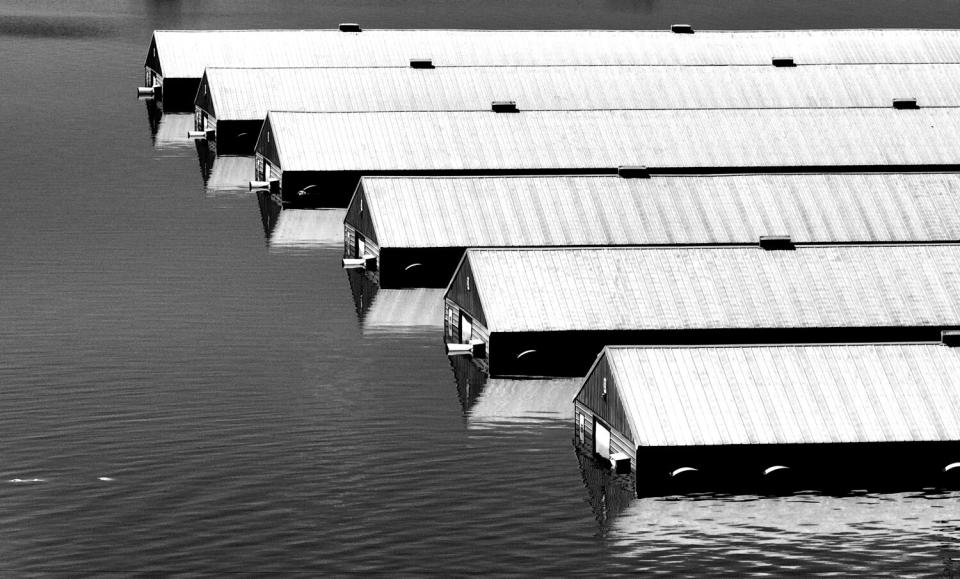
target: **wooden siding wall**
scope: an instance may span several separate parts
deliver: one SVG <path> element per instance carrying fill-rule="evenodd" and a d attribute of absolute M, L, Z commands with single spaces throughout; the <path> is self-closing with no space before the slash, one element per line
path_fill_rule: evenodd
<path fill-rule="evenodd" d="M 145 67 L 153 71 L 158 75 L 162 76 L 163 72 L 157 49 L 155 36 L 151 41 L 145 61 Z"/>
<path fill-rule="evenodd" d="M 575 405 L 574 425 L 576 444 L 585 452 L 593 454 L 594 419 L 596 415 L 587 407 L 576 400 Z M 637 472 L 637 449 L 633 442 L 627 439 L 609 422 L 600 417 L 601 421 L 606 422 L 611 428 L 611 454 L 622 453 L 630 457 L 631 471 Z M 584 443 L 580 443 L 578 430 L 579 416 L 584 415 Z"/>
<path fill-rule="evenodd" d="M 261 137 L 258 141 L 256 149 L 256 153 L 267 159 L 274 165 L 282 168 L 280 164 L 279 157 L 276 145 L 276 135 L 273 134 L 268 117 L 263 126 L 261 133 Z"/>
<path fill-rule="evenodd" d="M 454 277 L 447 293 L 447 297 L 459 305 L 470 317 L 486 327 L 487 323 L 484 315 L 480 298 L 470 264 L 468 256 L 463 262 Z M 469 279 L 469 291 L 467 288 Z"/>
<path fill-rule="evenodd" d="M 379 271 L 380 259 L 380 249 L 375 243 L 364 237 L 362 233 L 358 233 L 351 225 L 344 223 L 344 258 L 363 258 L 356 253 L 356 241 L 358 236 L 362 237 L 365 242 L 365 252 L 366 254 L 377 258 L 377 268 Z"/>
<path fill-rule="evenodd" d="M 475 318 L 467 311 L 462 309 L 457 303 L 448 298 L 445 299 L 444 320 L 444 334 L 446 342 L 457 342 L 459 339 L 460 314 L 462 310 L 465 314 L 473 319 L 472 335 L 472 339 L 482 341 L 486 346 L 488 359 L 490 348 L 490 334 L 486 327 Z"/>
<path fill-rule="evenodd" d="M 448 298 L 446 298 L 444 312 L 444 336 L 445 342 L 456 342 L 459 332 L 460 309 L 458 305 Z"/>
<path fill-rule="evenodd" d="M 356 235 L 356 231 L 350 224 L 344 223 L 344 252 L 343 254 L 344 258 L 350 258 L 354 257 L 354 252 Z"/>
<path fill-rule="evenodd" d="M 347 209 L 345 217 L 345 222 L 353 226 L 355 230 L 363 234 L 365 238 L 379 244 L 373 224 L 368 202 L 365 195 L 362 180 L 356 190 Z"/>
<path fill-rule="evenodd" d="M 195 101 L 196 108 L 206 112 L 209 116 L 216 117 L 216 113 L 208 81 L 207 75 L 205 73 L 200 83 Z"/>
<path fill-rule="evenodd" d="M 593 411 L 601 420 L 610 425 L 612 429 L 620 433 L 629 441 L 629 445 L 635 447 L 635 438 L 626 415 L 621 398 L 614 378 L 611 374 L 608 362 L 605 357 L 599 360 L 592 373 L 586 377 L 584 386 L 576 397 L 578 404 Z M 603 396 L 603 378 L 607 378 L 607 397 Z"/>

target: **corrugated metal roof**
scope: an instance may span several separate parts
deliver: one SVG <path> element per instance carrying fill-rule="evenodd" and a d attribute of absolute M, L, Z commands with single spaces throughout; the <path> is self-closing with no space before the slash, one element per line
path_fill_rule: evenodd
<path fill-rule="evenodd" d="M 470 249 L 466 255 L 490 331 L 643 330 L 870 327 L 960 326 L 960 245 L 895 246 L 873 246 L 803 246 L 791 251 L 768 251 L 757 247 L 691 248 L 494 249 Z"/>
<path fill-rule="evenodd" d="M 410 58 L 431 58 L 436 66 L 503 65 L 612 65 L 628 64 L 675 65 L 770 64 L 773 56 L 792 56 L 798 64 L 903 63 L 960 63 L 960 30 L 809 30 L 787 31 L 699 31 L 694 34 L 674 34 L 668 31 L 555 30 L 551 31 L 487 30 L 366 30 L 360 33 L 344 33 L 333 30 L 248 30 L 244 31 L 154 31 L 154 38 L 165 78 L 200 78 L 205 67 L 348 66 L 409 66 Z"/>
<path fill-rule="evenodd" d="M 470 112 L 307 113 L 271 112 L 268 118 L 283 169 L 296 171 L 507 170 L 592 170 L 628 165 L 669 168 L 925 165 L 960 164 L 956 135 L 960 134 L 960 109 L 896 110 L 892 109 L 815 109 L 608 111 L 533 111 L 516 113 Z M 267 147 L 263 130 L 256 149 Z"/>
<path fill-rule="evenodd" d="M 363 333 L 400 333 L 439 329 L 443 327 L 444 317 L 444 290 L 435 288 L 416 288 L 414 289 L 379 289 L 374 296 L 372 304 L 363 316 L 362 325 Z"/>
<path fill-rule="evenodd" d="M 430 70 L 407 68 L 336 68 L 238 69 L 208 68 L 206 74 L 211 98 L 218 120 L 262 120 L 270 110 L 343 112 L 365 111 L 489 110 L 492 101 L 513 100 L 521 110 L 650 109 L 848 107 L 890 107 L 894 97 L 914 97 L 921 106 L 960 106 L 960 83 L 948 81 L 960 77 L 960 65 L 913 65 L 813 66 L 786 68 L 767 66 L 706 67 L 592 66 L 544 67 L 449 67 Z"/>
<path fill-rule="evenodd" d="M 568 379 L 540 379 L 536 380 L 494 379 L 487 380 L 475 404 L 470 410 L 468 416 L 468 423 L 471 428 L 495 428 L 552 425 L 558 421 L 565 428 L 569 428 L 569 421 L 573 418 L 574 410 L 571 401 L 580 388 L 583 379 L 577 378 Z"/>
<path fill-rule="evenodd" d="M 848 345 L 731 347 L 611 348 L 604 350 L 639 446 L 661 446 L 938 441 L 960 441 L 960 350 L 936 344 Z"/>
<path fill-rule="evenodd" d="M 270 247 L 276 248 L 343 247 L 343 220 L 345 216 L 345 209 L 324 209 L 310 210 L 286 209 L 280 212 L 269 239 Z"/>
<path fill-rule="evenodd" d="M 379 247 L 452 247 L 731 244 L 756 243 L 761 235 L 790 235 L 794 243 L 937 241 L 960 241 L 960 174 L 779 174 L 669 177 L 657 175 L 649 179 L 625 179 L 615 176 L 421 177 L 364 177 L 361 186 Z"/>

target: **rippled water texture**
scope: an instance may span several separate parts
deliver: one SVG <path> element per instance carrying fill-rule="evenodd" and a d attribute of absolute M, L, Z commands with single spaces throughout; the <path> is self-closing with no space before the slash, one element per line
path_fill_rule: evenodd
<path fill-rule="evenodd" d="M 184 118 L 152 118 L 134 95 L 150 33 L 154 28 L 329 27 L 348 20 L 372 27 L 662 27 L 680 21 L 707 28 L 879 26 L 959 26 L 955 0 L 912 2 L 850 2 L 594 0 L 453 2 L 210 0 L 202 2 L 115 0 L 0 0 L 0 195 L 0 575 L 66 572 L 421 572 L 558 574 L 648 571 L 672 574 L 809 572 L 923 574 L 956 573 L 958 566 L 958 496 L 917 494 L 843 497 L 632 499 L 627 481 L 609 477 L 573 450 L 570 399 L 575 383 L 489 382 L 462 373 L 443 355 L 438 294 L 378 292 L 340 270 L 337 227 L 342 214 L 277 214 L 241 186 L 249 159 L 217 159 L 211 164 L 182 138 Z"/>

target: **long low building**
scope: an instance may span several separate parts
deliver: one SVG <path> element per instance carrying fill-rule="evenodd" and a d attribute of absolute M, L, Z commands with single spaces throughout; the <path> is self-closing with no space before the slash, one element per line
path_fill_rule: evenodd
<path fill-rule="evenodd" d="M 754 245 L 764 236 L 789 236 L 793 244 L 927 242 L 960 242 L 960 173 L 845 174 L 771 174 L 695 176 L 657 176 L 647 179 L 628 179 L 615 176 L 398 177 L 363 177 L 347 209 L 344 224 L 344 258 L 369 264 L 381 287 L 446 287 L 466 247 Z"/>
<path fill-rule="evenodd" d="M 890 485 L 907 478 L 937 484 L 960 462 L 960 349 L 940 344 L 827 345 L 650 347 L 606 347 L 593 365 L 574 401 L 577 442 L 622 471 L 633 470 L 640 495 L 689 489 L 694 476 L 699 488 L 715 489 L 738 485 L 759 487 L 785 476 L 804 488 L 831 487 L 853 480 L 859 485 Z"/>
<path fill-rule="evenodd" d="M 941 330 L 960 327 L 960 245 L 814 245 L 788 250 L 752 247 L 486 249 L 468 249 L 445 294 L 445 333 L 451 353 L 467 348 L 494 375 L 582 375 L 603 347 L 612 344 L 662 344 L 924 341 L 939 339 Z"/>
<path fill-rule="evenodd" d="M 207 68 L 195 99 L 196 129 L 216 139 L 219 150 L 251 151 L 267 113 L 272 110 L 309 112 L 406 111 L 465 111 L 488 110 L 494 101 L 513 101 L 520 110 L 689 109 L 738 108 L 765 108 L 890 107 L 894 98 L 914 98 L 920 107 L 960 106 L 960 85 L 948 80 L 960 77 L 960 64 L 825 65 L 821 66 L 776 67 L 769 64 L 761 66 L 515 66 L 404 68 Z"/>
<path fill-rule="evenodd" d="M 956 146 L 956 135 L 960 133 L 960 108 L 904 110 L 890 109 L 785 109 L 594 111 L 305 113 L 299 112 L 269 112 L 256 147 L 257 181 L 277 180 L 285 201 L 344 207 L 361 176 L 406 175 L 605 174 L 616 173 L 619 166 L 643 166 L 648 173 L 710 173 L 945 170 L 960 167 L 960 150 Z"/>
<path fill-rule="evenodd" d="M 412 59 L 430 59 L 435 66 L 536 65 L 767 65 L 775 58 L 792 58 L 796 64 L 921 63 L 960 63 L 960 30 L 804 30 L 782 31 L 696 31 L 684 26 L 668 31 L 548 30 L 363 30 L 358 25 L 341 25 L 340 30 L 157 30 L 153 34 L 145 61 L 145 87 L 159 86 L 166 97 L 187 95 L 191 103 L 204 70 L 209 67 L 369 67 L 374 66 L 407 67 Z"/>

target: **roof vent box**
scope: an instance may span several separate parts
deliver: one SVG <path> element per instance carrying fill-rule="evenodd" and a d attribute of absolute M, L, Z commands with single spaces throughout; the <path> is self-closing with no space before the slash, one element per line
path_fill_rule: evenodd
<path fill-rule="evenodd" d="M 515 101 L 493 101 L 491 105 L 492 111 L 499 113 L 514 113 L 519 112 Z"/>
<path fill-rule="evenodd" d="M 361 26 L 357 23 L 342 23 L 338 25 L 341 32 L 361 32 Z"/>
<path fill-rule="evenodd" d="M 796 65 L 794 59 L 791 57 L 772 57 L 772 65 L 775 67 L 795 67 Z"/>
<path fill-rule="evenodd" d="M 622 178 L 649 178 L 650 174 L 648 168 L 645 166 L 619 166 L 617 169 L 617 174 Z"/>
<path fill-rule="evenodd" d="M 410 60 L 410 67 L 416 69 L 433 69 L 434 67 L 432 59 L 424 58 L 415 58 Z"/>
<path fill-rule="evenodd" d="M 894 98 L 892 102 L 893 108 L 898 109 L 918 109 L 919 107 L 916 98 Z"/>
<path fill-rule="evenodd" d="M 769 236 L 760 236 L 759 243 L 760 248 L 767 250 L 789 250 L 796 249 L 789 235 L 771 235 Z"/>
<path fill-rule="evenodd" d="M 673 24 L 670 28 L 673 33 L 680 34 L 693 34 L 694 30 L 692 26 L 688 24 Z"/>

